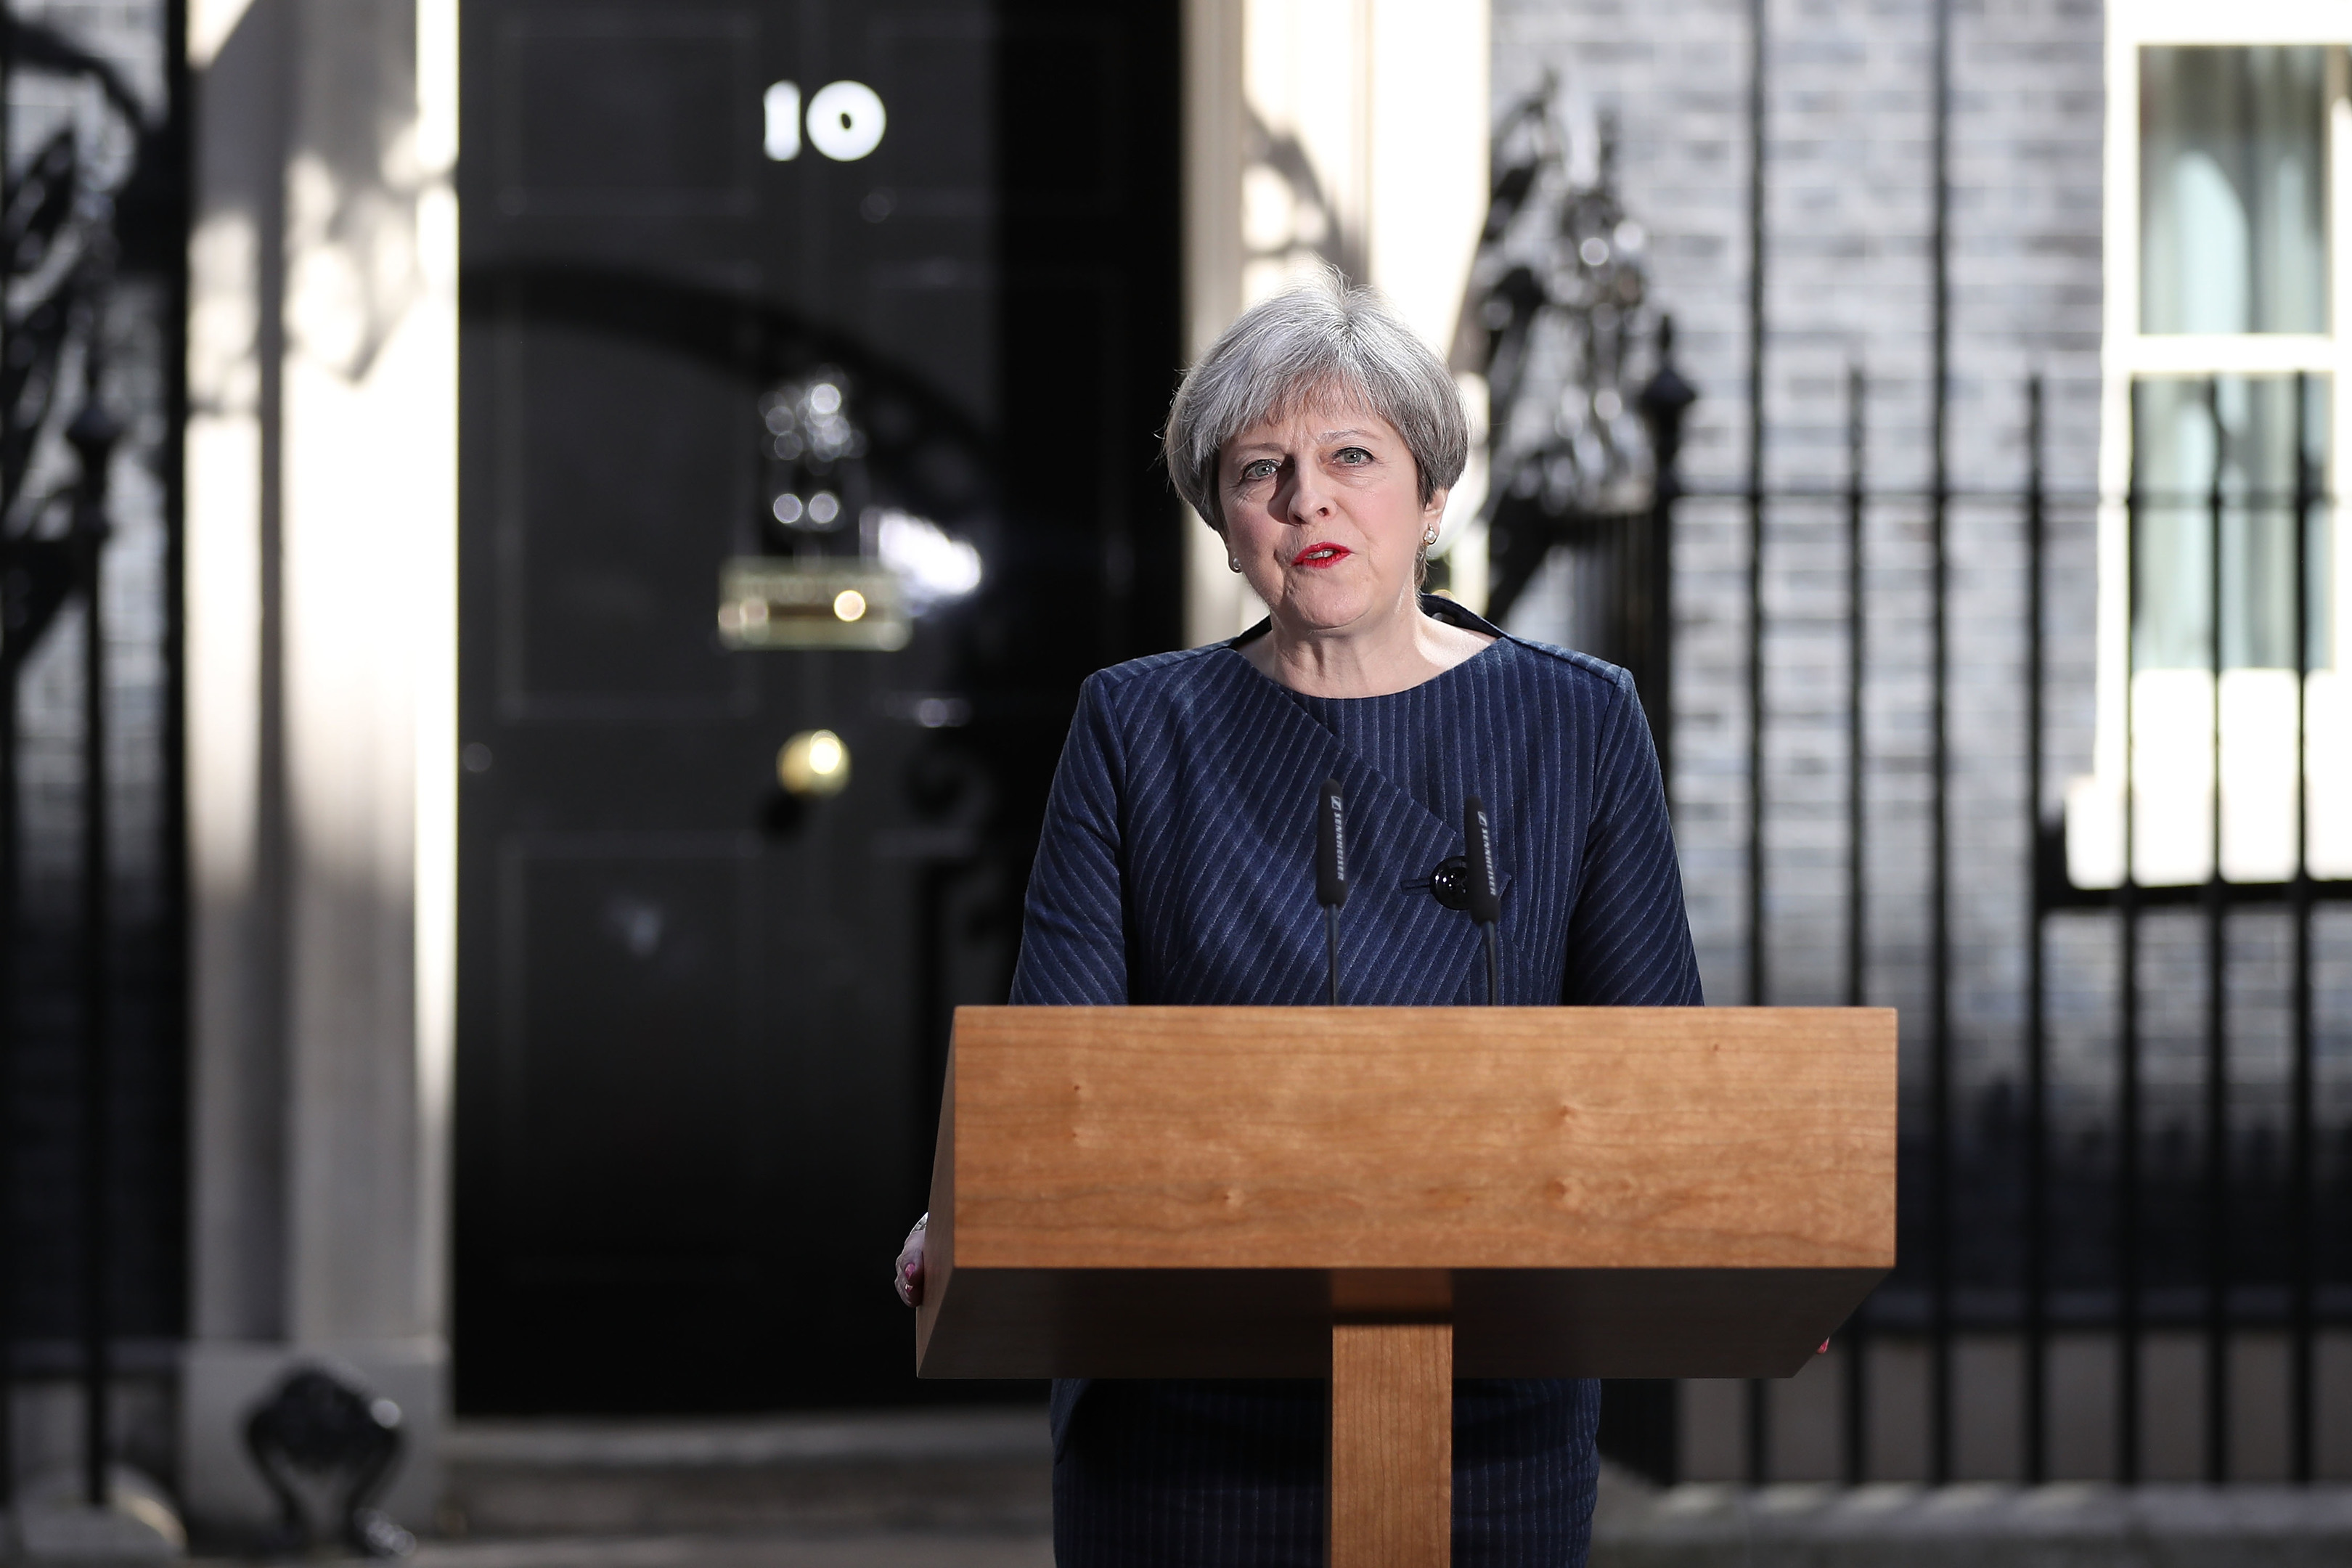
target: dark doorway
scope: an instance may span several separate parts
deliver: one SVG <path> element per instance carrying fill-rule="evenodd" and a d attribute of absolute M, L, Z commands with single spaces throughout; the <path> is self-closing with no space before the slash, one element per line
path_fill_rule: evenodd
<path fill-rule="evenodd" d="M 883 1402 L 974 1391 L 915 1384 L 909 1321 L 883 1279 L 897 1237 L 921 1205 L 950 1008 L 1003 997 L 1036 822 L 1078 682 L 1091 669 L 1179 640 L 1181 523 L 1152 450 L 1180 356 L 1176 6 L 811 0 L 752 4 L 481 0 L 464 8 L 460 933 L 456 1296 L 457 1399 L 464 1411 L 688 1411 Z M 745 614 L 719 587 L 730 563 L 793 574 L 885 571 L 910 595 L 911 636 L 896 649 L 746 647 Z M 776 763 L 787 738 L 822 729 L 846 747 L 850 782 L 833 795 L 787 794 Z"/>

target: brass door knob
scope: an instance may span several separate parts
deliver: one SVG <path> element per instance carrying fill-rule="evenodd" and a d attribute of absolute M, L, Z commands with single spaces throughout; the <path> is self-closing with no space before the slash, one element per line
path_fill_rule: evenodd
<path fill-rule="evenodd" d="M 795 797 L 824 797 L 839 794 L 849 783 L 851 763 L 847 747 L 834 731 L 821 729 L 802 731 L 791 737 L 778 753 L 776 768 L 779 781 L 785 791 Z"/>

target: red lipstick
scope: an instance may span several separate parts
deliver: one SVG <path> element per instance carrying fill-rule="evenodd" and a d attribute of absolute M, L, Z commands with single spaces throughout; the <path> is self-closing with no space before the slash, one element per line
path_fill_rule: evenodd
<path fill-rule="evenodd" d="M 1342 545 L 1328 542 L 1319 542 L 1304 548 L 1292 561 L 1292 565 L 1319 569 L 1333 566 L 1349 556 L 1353 552 Z"/>

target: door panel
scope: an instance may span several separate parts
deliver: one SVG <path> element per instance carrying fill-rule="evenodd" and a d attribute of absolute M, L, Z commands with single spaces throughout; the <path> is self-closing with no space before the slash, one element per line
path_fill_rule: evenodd
<path fill-rule="evenodd" d="M 476 0 L 465 7 L 461 420 L 460 862 L 456 1357 L 461 1409 L 691 1411 L 995 1395 L 1004 1390 L 914 1383 L 909 1318 L 888 1294 L 883 1267 L 923 1199 L 950 1008 L 1003 998 L 1037 820 L 1079 679 L 1097 667 L 1171 644 L 1181 619 L 1178 512 L 1150 459 L 1179 350 L 1174 6 L 824 0 L 740 5 Z M 719 633 L 719 574 L 733 556 L 834 562 L 877 555 L 884 517 L 917 517 L 979 552 L 981 587 L 925 614 L 901 651 L 731 651 Z M 883 141 L 858 160 L 764 155 L 763 95 L 772 82 L 865 82 L 887 106 Z M 823 727 L 848 746 L 849 785 L 828 799 L 787 796 L 775 768 L 787 737 Z M 805 417 L 821 384 L 858 437 L 819 470 Z M 804 509 L 824 489 L 839 526 L 792 527 L 779 496 Z"/>
<path fill-rule="evenodd" d="M 759 102 L 758 17 L 744 9 L 658 13 L 638 8 L 518 8 L 500 30 L 499 55 L 506 89 L 497 118 L 499 211 L 503 216 L 548 215 L 659 218 L 693 213 L 749 216 L 758 202 L 752 178 L 761 142 L 751 116 Z"/>
<path fill-rule="evenodd" d="M 651 345 L 568 326 L 536 325 L 513 332 L 499 422 L 517 437 L 499 458 L 506 503 L 496 514 L 499 584 L 507 617 L 508 690 L 519 708 L 618 718 L 675 711 L 680 699 L 692 707 L 738 709 L 750 700 L 751 669 L 713 646 L 707 616 L 688 620 L 679 607 L 713 597 L 712 561 L 738 552 L 751 494 L 749 410 L 736 376 Z"/>
<path fill-rule="evenodd" d="M 509 926 L 499 960 L 509 986 L 501 1035 L 514 1044 L 502 1163 L 515 1217 L 541 1245 L 555 1252 L 724 1253 L 742 1216 L 730 1200 L 746 1194 L 751 1133 L 740 1089 L 751 1041 L 744 1028 L 761 945 L 756 844 L 722 837 L 704 844 L 648 836 L 622 840 L 519 841 L 510 846 L 504 899 Z"/>

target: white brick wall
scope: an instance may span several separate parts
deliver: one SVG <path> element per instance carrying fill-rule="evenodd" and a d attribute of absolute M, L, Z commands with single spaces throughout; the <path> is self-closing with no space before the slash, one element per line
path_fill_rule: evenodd
<path fill-rule="evenodd" d="M 2096 0 L 1955 0 L 1952 42 L 1949 474 L 1960 497 L 1949 510 L 1953 1020 L 1964 1127 L 1989 1103 L 1971 1092 L 2021 1071 L 2028 899 L 2024 747 L 2024 380 L 2046 378 L 2051 489 L 2047 815 L 2066 778 L 2089 768 L 2094 602 L 2090 495 L 2095 481 L 2102 276 L 2103 10 Z M 1867 518 L 1869 999 L 1902 1007 L 1911 1085 L 1920 1086 L 1928 984 L 1929 570 L 1925 490 L 1930 475 L 1933 6 L 1861 0 L 1767 0 L 1767 488 L 1842 487 L 1846 478 L 1845 371 L 1867 372 L 1868 483 L 1883 493 Z M 1618 121 L 1620 183 L 1628 211 L 1652 233 L 1653 299 L 1677 319 L 1681 368 L 1697 389 L 1685 475 L 1700 490 L 1736 490 L 1746 482 L 1749 11 L 1741 0 L 1492 0 L 1496 104 L 1529 90 L 1547 74 Z M 1845 548 L 1843 502 L 1781 500 L 1770 505 L 1765 550 L 1769 1002 L 1842 1002 L 1845 931 Z M 1747 510 L 1738 499 L 1691 499 L 1677 524 L 1676 811 L 1695 932 L 1711 1001 L 1746 1002 Z M 2114 1104 L 2116 971 L 2112 915 L 2062 915 L 2052 924 L 2050 1024 L 2060 1147 L 2090 1174 L 2107 1168 L 2111 1146 L 2083 1143 Z M 2142 968 L 2151 1162 L 2178 1125 L 2193 1171 L 2203 1089 L 2204 952 L 2200 917 L 2184 910 L 2148 918 Z M 2282 1125 L 2287 1058 L 2286 921 L 2274 910 L 2233 919 L 2230 1030 L 2242 1178 L 2259 1162 L 2245 1136 Z M 2352 1032 L 2352 910 L 2320 919 L 2323 1104 L 2337 1126 L 2352 1105 L 2339 1048 Z M 1969 1192 L 1962 1204 L 2002 1225 L 2001 1198 Z"/>
<path fill-rule="evenodd" d="M 1993 1112 L 1984 1089 L 2021 1074 L 2029 813 L 2025 802 L 2025 533 L 2016 494 L 2025 483 L 2025 377 L 2046 377 L 2051 530 L 2046 815 L 2068 776 L 2089 769 L 2094 617 L 2091 497 L 2097 457 L 2104 11 L 2095 0 L 1956 0 L 1950 151 L 1950 666 L 1953 1003 L 1961 1143 Z M 1846 366 L 1867 371 L 1867 997 L 1903 1008 L 1911 1089 L 1924 1087 L 1928 992 L 1928 485 L 1933 317 L 1933 6 L 1855 0 L 1767 0 L 1767 489 L 1840 488 L 1846 479 Z M 1677 320 L 1681 367 L 1702 395 L 1692 420 L 1685 478 L 1699 491 L 1739 491 L 1748 466 L 1748 5 L 1738 0 L 1494 0 L 1494 90 L 1499 107 L 1554 73 L 1565 92 L 1616 117 L 1622 197 L 1651 235 L 1651 295 Z M 1767 1003 L 1843 1002 L 1846 934 L 1846 539 L 1843 501 L 1780 499 L 1767 521 Z M 1677 526 L 1677 824 L 1696 935 L 1711 1002 L 1748 1002 L 1745 822 L 1748 818 L 1748 524 L 1743 500 L 1686 500 Z M 2116 1099 L 2116 942 L 2110 913 L 2053 919 L 2049 1013 L 2058 1159 L 2094 1179 L 2111 1167 L 2113 1142 L 2095 1142 Z M 2148 1162 L 2201 1162 L 2206 965 L 2200 917 L 2186 910 L 2150 916 L 2142 940 Z M 2273 909 L 2232 919 L 2230 1037 L 2240 1177 L 2251 1185 L 2284 1121 L 2288 1047 L 2286 920 Z M 2352 1031 L 2352 909 L 2322 913 L 2322 1037 Z M 2017 1226 L 2008 1194 L 1972 1189 L 1960 1205 L 2000 1243 Z M 2323 1112 L 2338 1124 L 2352 1098 L 2324 1047 Z M 2069 1234 L 2085 1285 L 2105 1270 L 2098 1234 Z"/>
<path fill-rule="evenodd" d="M 1929 780 L 1927 546 L 1933 237 L 1933 8 L 1834 0 L 1767 0 L 1767 488 L 1842 487 L 1847 474 L 1845 372 L 1856 364 L 1868 375 L 1866 470 L 1876 501 L 1866 524 L 1872 997 L 1924 1007 Z M 2014 492 L 2024 484 L 2024 378 L 2046 377 L 2052 509 L 2050 787 L 2087 765 L 2093 596 L 2086 497 L 2095 480 L 2101 266 L 2102 11 L 2087 0 L 1979 0 L 1956 7 L 1952 47 L 1949 475 L 1957 490 Z M 1496 101 L 1528 91 L 1549 71 L 1619 122 L 1621 182 L 1630 212 L 1652 231 L 1654 297 L 1677 318 L 1682 367 L 1699 390 L 1685 467 L 1695 489 L 1737 489 L 1746 479 L 1748 17 L 1740 0 L 1494 0 Z M 2022 525 L 2014 499 L 1961 499 L 1949 510 L 1956 1019 L 1974 1063 L 2000 1068 L 2018 1030 L 2024 897 Z M 1781 500 L 1769 508 L 1766 552 L 1770 1001 L 1837 1000 L 1843 993 L 1845 550 L 1843 503 Z M 1677 805 L 1695 927 L 1712 997 L 1745 1000 L 1746 517 L 1737 500 L 1686 501 L 1678 534 Z"/>

